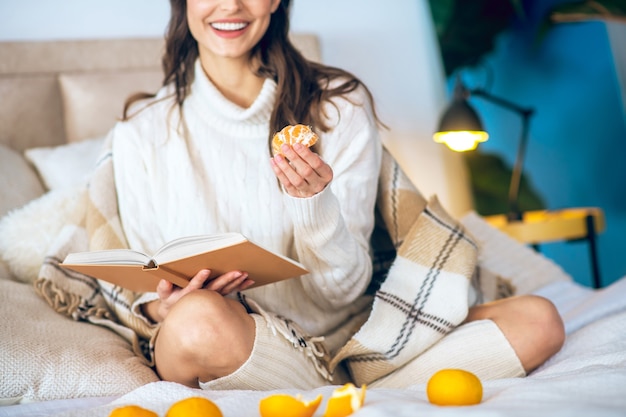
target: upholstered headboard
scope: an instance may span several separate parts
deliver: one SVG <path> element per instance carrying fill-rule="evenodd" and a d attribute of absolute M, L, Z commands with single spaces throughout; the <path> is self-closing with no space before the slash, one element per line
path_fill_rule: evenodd
<path fill-rule="evenodd" d="M 17 151 L 35 147 L 57 145 L 101 136 L 111 128 L 121 113 L 123 102 L 128 95 L 138 91 L 156 91 L 162 81 L 161 60 L 163 49 L 163 39 L 152 38 L 148 39 L 122 39 L 20 42 L 0 42 L 0 142 Z M 294 43 L 309 58 L 320 62 L 321 56 L 318 38 L 313 35 L 299 33 L 292 36 Z"/>

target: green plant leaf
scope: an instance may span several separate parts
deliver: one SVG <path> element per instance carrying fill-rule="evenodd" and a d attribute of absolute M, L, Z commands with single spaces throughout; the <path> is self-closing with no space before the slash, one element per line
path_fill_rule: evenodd
<path fill-rule="evenodd" d="M 508 195 L 512 171 L 499 155 L 475 151 L 464 154 L 465 159 L 470 173 L 471 186 L 475 211 L 482 215 L 491 215 L 508 213 L 510 209 L 508 205 Z M 518 206 L 521 211 L 525 211 L 545 209 L 545 204 L 542 197 L 526 177 L 522 173 L 518 198 Z"/>
<path fill-rule="evenodd" d="M 452 75 L 457 68 L 476 65 L 481 61 L 482 57 L 494 49 L 496 36 L 508 27 L 515 16 L 523 18 L 524 14 L 521 0 L 430 0 L 430 7 L 437 34 L 446 75 Z"/>
<path fill-rule="evenodd" d="M 449 25 L 456 0 L 430 0 L 429 3 L 430 10 L 434 23 L 437 36 L 441 36 Z"/>

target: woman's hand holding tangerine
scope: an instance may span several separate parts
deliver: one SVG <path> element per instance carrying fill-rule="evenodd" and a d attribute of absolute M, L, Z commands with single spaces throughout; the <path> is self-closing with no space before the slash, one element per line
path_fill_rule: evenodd
<path fill-rule="evenodd" d="M 271 159 L 272 168 L 276 176 L 288 194 L 294 197 L 304 198 L 311 197 L 320 192 L 330 183 L 333 177 L 333 172 L 331 167 L 321 159 L 319 155 L 315 153 L 302 144 L 297 143 L 292 146 L 283 144 L 281 148 L 282 155 L 278 154 Z"/>

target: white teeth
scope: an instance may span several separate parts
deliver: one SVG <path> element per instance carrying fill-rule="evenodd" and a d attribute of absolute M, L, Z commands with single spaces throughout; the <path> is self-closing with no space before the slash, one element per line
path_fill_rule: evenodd
<path fill-rule="evenodd" d="M 240 30 L 246 27 L 247 23 L 243 22 L 239 23 L 225 22 L 219 22 L 215 23 L 211 23 L 212 27 L 218 30 L 225 31 L 235 31 Z"/>

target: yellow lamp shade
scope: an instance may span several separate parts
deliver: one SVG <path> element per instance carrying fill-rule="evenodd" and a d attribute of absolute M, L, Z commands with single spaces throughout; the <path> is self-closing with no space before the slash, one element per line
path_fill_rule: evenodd
<path fill-rule="evenodd" d="M 479 143 L 487 141 L 489 136 L 486 132 L 482 131 L 441 131 L 434 134 L 433 139 L 438 143 L 443 143 L 449 147 L 452 151 L 461 152 L 470 151 L 476 149 Z"/>
<path fill-rule="evenodd" d="M 488 134 L 484 131 L 482 122 L 479 116 L 475 110 L 467 101 L 470 92 L 464 86 L 459 77 L 457 77 L 457 82 L 455 86 L 453 101 L 443 113 L 441 117 L 437 131 L 433 136 L 435 142 L 445 144 L 454 151 L 461 152 L 470 151 L 476 149 L 478 144 L 488 140 Z"/>

